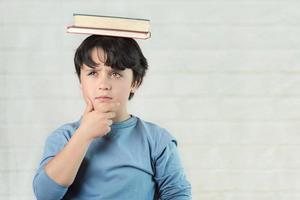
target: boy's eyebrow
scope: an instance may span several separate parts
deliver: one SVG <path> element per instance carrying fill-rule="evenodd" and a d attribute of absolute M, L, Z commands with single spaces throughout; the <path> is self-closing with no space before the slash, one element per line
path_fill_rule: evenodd
<path fill-rule="evenodd" d="M 88 68 L 82 67 L 81 69 L 85 71 L 97 70 L 95 69 L 97 68 Z"/>
<path fill-rule="evenodd" d="M 102 68 L 102 66 L 98 66 L 93 68 L 84 66 L 83 68 L 82 66 L 82 70 L 85 71 L 100 71 Z M 111 71 L 121 71 L 123 70 L 117 69 L 115 69 L 108 66 L 104 66 L 104 67 L 108 67 Z"/>
<path fill-rule="evenodd" d="M 97 65 L 93 67 L 89 67 L 88 65 L 84 64 L 83 64 L 81 68 L 83 70 L 94 70 L 98 69 L 102 67 L 102 65 Z"/>

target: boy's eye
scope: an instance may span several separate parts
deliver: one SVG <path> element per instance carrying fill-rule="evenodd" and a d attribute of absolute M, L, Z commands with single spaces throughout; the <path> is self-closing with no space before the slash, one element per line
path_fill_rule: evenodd
<path fill-rule="evenodd" d="M 121 76 L 121 74 L 117 72 L 112 72 L 111 76 L 115 78 L 120 78 Z"/>
<path fill-rule="evenodd" d="M 92 71 L 88 73 L 88 76 L 95 76 L 96 74 L 96 72 L 94 71 Z"/>

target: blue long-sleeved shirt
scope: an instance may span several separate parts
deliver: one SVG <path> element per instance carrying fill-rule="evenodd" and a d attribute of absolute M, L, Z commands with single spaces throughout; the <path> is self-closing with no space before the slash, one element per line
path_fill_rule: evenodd
<path fill-rule="evenodd" d="M 173 137 L 164 129 L 152 123 L 146 122 L 134 116 L 127 120 L 113 124 L 109 133 L 103 137 L 99 138 L 93 140 L 89 147 L 74 181 L 72 185 L 68 188 L 58 184 L 48 176 L 44 169 L 44 167 L 68 142 L 80 124 L 80 120 L 76 122 L 63 125 L 52 133 L 47 139 L 42 160 L 33 181 L 33 186 L 34 192 L 38 200 L 65 200 L 69 199 L 76 200 L 107 200 L 111 199 L 150 200 L 158 199 L 165 200 L 187 200 L 191 199 L 191 187 L 185 176 L 176 147 L 177 143 Z"/>

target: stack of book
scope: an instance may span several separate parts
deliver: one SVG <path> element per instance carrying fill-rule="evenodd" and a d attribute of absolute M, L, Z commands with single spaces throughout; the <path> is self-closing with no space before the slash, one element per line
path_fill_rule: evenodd
<path fill-rule="evenodd" d="M 67 26 L 67 32 L 70 33 L 88 34 L 103 35 L 122 37 L 126 37 L 140 39 L 145 39 L 150 38 L 151 34 L 149 30 L 150 26 L 150 20 L 144 19 L 129 18 L 110 16 L 90 15 L 78 14 L 74 14 L 74 26 Z"/>

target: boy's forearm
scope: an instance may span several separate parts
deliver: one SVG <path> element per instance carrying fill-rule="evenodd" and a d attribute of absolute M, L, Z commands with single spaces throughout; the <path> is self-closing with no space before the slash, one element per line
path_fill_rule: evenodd
<path fill-rule="evenodd" d="M 48 163 L 45 167 L 45 171 L 49 177 L 53 179 L 57 183 L 61 185 L 66 187 L 70 186 L 73 182 L 75 178 L 83 159 L 90 144 L 93 139 L 88 139 L 83 137 L 83 131 L 79 128 L 74 134 L 69 141 L 65 147 L 52 159 Z"/>

